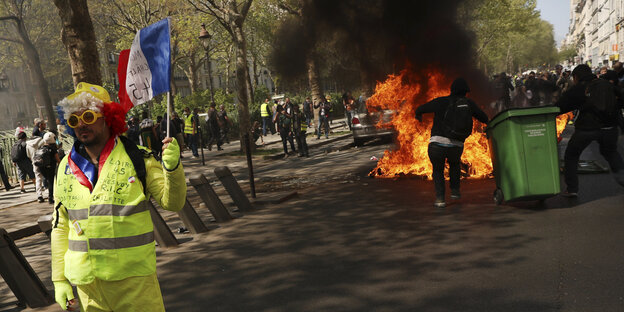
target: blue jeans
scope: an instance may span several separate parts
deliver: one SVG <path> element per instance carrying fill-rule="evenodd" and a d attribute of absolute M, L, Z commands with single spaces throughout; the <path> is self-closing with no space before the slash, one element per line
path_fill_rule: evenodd
<path fill-rule="evenodd" d="M 353 111 L 345 111 L 345 116 L 347 120 L 347 123 L 350 131 L 352 128 L 352 124 L 353 114 L 354 116 Z"/>
<path fill-rule="evenodd" d="M 328 138 L 329 132 L 329 126 L 328 117 L 326 116 L 319 116 L 318 132 L 317 138 L 320 139 L 321 133 L 321 127 L 324 127 L 325 131 L 325 135 L 327 139 Z"/>
<path fill-rule="evenodd" d="M 199 156 L 198 152 L 198 148 L 197 144 L 198 134 L 187 134 L 188 139 L 189 141 L 188 143 L 191 149 L 192 153 L 192 155 L 197 157 Z"/>

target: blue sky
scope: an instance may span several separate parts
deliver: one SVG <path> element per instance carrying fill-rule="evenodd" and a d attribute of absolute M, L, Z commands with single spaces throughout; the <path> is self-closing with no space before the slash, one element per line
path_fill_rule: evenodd
<path fill-rule="evenodd" d="M 555 37 L 558 47 L 568 31 L 570 15 L 570 0 L 537 0 L 537 8 L 541 13 L 541 18 L 554 25 Z"/>

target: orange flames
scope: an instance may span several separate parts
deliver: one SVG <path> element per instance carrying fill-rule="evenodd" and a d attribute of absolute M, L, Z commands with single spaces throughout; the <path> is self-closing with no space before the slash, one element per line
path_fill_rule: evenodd
<path fill-rule="evenodd" d="M 408 70 L 403 70 L 399 75 L 391 75 L 383 82 L 378 82 L 374 95 L 367 101 L 367 107 L 370 112 L 379 112 L 385 110 L 394 110 L 395 114 L 389 123 L 383 124 L 381 120 L 377 127 L 391 126 L 397 131 L 396 149 L 392 151 L 386 150 L 371 173 L 372 176 L 381 177 L 392 177 L 402 175 L 414 175 L 431 179 L 432 173 L 432 167 L 428 155 L 428 148 L 431 126 L 433 122 L 433 114 L 425 114 L 421 123 L 415 119 L 415 111 L 418 106 L 440 96 L 447 96 L 449 92 L 450 81 L 442 75 L 434 71 L 430 71 L 427 77 L 414 78 Z M 475 120 L 472 135 L 467 138 L 464 144 L 464 151 L 461 159 L 463 175 L 474 178 L 482 178 L 491 176 L 492 168 L 488 141 L 485 132 L 485 125 Z M 562 115 L 557 118 L 557 136 L 561 133 L 567 122 L 569 115 Z"/>

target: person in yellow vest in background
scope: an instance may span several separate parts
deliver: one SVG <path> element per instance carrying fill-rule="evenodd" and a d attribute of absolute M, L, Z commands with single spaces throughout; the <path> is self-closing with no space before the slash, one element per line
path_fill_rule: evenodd
<path fill-rule="evenodd" d="M 194 115 L 193 115 L 187 106 L 184 110 L 185 119 L 184 120 L 184 133 L 187 140 L 187 144 L 190 148 L 192 152 L 192 156 L 195 158 L 199 158 L 198 149 L 198 142 L 197 144 L 198 139 L 197 128 L 198 118 Z"/>
<path fill-rule="evenodd" d="M 162 296 L 156 274 L 156 257 L 153 225 L 148 207 L 148 201 L 151 195 L 165 210 L 178 211 L 184 206 L 186 195 L 186 185 L 177 140 L 168 137 L 163 140 L 161 163 L 146 149 L 120 135 L 126 130 L 125 111 L 119 104 L 112 102 L 106 90 L 99 86 L 81 82 L 76 87 L 76 92 L 57 103 L 61 124 L 67 125 L 67 132 L 76 139 L 70 153 L 59 164 L 54 195 L 53 227 L 51 237 L 52 270 L 51 277 L 54 284 L 56 302 L 65 310 L 75 310 L 81 304 L 81 311 L 165 311 Z M 77 286 L 78 303 L 73 293 L 72 284 Z"/>
<path fill-rule="evenodd" d="M 272 117 L 273 115 L 272 106 L 269 98 L 266 98 L 264 103 L 262 105 L 261 103 L 260 111 L 262 122 L 262 135 L 265 136 L 267 135 L 267 129 L 273 134 L 275 133 L 275 129 L 272 125 Z"/>

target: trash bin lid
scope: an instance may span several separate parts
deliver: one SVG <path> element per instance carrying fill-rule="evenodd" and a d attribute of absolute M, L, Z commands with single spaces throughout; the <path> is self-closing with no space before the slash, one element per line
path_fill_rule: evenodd
<path fill-rule="evenodd" d="M 552 114 L 559 114 L 560 112 L 559 107 L 553 106 L 542 106 L 538 107 L 518 108 L 513 108 L 499 112 L 495 117 L 491 119 L 486 128 L 486 132 L 505 120 L 514 117 L 529 116 L 533 115 Z"/>

